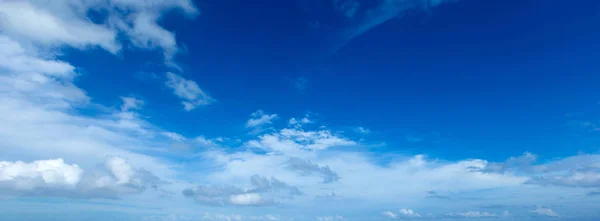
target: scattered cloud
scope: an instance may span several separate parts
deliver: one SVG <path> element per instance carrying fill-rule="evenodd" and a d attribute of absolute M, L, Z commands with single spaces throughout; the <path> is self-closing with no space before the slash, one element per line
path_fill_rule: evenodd
<path fill-rule="evenodd" d="M 411 209 L 400 209 L 399 214 L 403 216 L 413 218 L 417 218 L 421 217 L 421 215 L 415 212 Z"/>
<path fill-rule="evenodd" d="M 494 213 L 484 212 L 474 211 L 470 211 L 468 212 L 450 213 L 446 215 L 450 217 L 475 218 L 495 218 L 499 217 L 499 215 Z"/>
<path fill-rule="evenodd" d="M 314 164 L 310 161 L 295 157 L 292 157 L 287 161 L 286 166 L 289 170 L 295 171 L 302 175 L 306 175 L 317 174 L 323 177 L 323 183 L 329 183 L 334 182 L 340 179 L 339 175 L 331 170 L 328 166 L 319 166 L 318 164 Z"/>
<path fill-rule="evenodd" d="M 261 127 L 263 126 L 272 124 L 274 120 L 278 118 L 277 114 L 267 114 L 263 111 L 261 110 L 257 110 L 259 111 L 256 111 L 251 114 L 251 118 L 246 122 L 246 127 L 250 128 L 254 128 Z"/>
<path fill-rule="evenodd" d="M 185 197 L 194 199 L 196 202 L 213 206 L 226 206 L 230 205 L 245 206 L 264 206 L 276 204 L 276 199 L 291 197 L 304 194 L 296 187 L 291 186 L 284 182 L 278 180 L 272 177 L 269 179 L 254 174 L 250 179 L 252 188 L 243 188 L 232 186 L 214 186 L 202 185 L 192 188 L 183 189 L 182 193 Z"/>
<path fill-rule="evenodd" d="M 308 114 L 306 114 L 306 116 L 300 119 L 292 118 L 289 119 L 288 124 L 293 127 L 298 128 L 302 127 L 304 125 L 309 124 L 314 122 L 312 121 L 308 118 Z"/>
<path fill-rule="evenodd" d="M 123 103 L 121 106 L 121 112 L 126 112 L 130 110 L 138 110 L 142 108 L 144 104 L 144 101 L 138 99 L 133 97 L 121 97 Z"/>
<path fill-rule="evenodd" d="M 549 208 L 545 208 L 541 206 L 538 205 L 536 209 L 529 211 L 539 216 L 554 217 L 560 217 L 560 215 L 555 212 L 551 209 Z"/>
<path fill-rule="evenodd" d="M 392 218 L 397 218 L 398 216 L 394 213 L 390 211 L 385 211 L 387 212 L 383 212 L 382 214 L 387 217 Z"/>
<path fill-rule="evenodd" d="M 276 133 L 273 133 L 259 136 L 259 140 L 252 140 L 246 143 L 249 146 L 275 152 L 287 152 L 310 151 L 318 151 L 327 149 L 331 147 L 355 145 L 356 142 L 334 135 L 330 130 L 311 131 L 307 131 L 296 129 L 285 128 Z"/>
<path fill-rule="evenodd" d="M 174 132 L 163 132 L 162 134 L 167 137 L 173 140 L 173 141 L 182 142 L 186 140 L 186 138 L 184 136 Z"/>
<path fill-rule="evenodd" d="M 358 127 L 354 129 L 356 130 L 355 131 L 362 134 L 370 134 L 371 132 L 372 131 L 368 129 L 363 127 Z"/>
<path fill-rule="evenodd" d="M 199 106 L 206 105 L 216 102 L 216 100 L 203 91 L 195 82 L 191 80 L 187 80 L 180 76 L 173 73 L 169 72 L 166 74 L 167 80 L 165 83 L 167 87 L 171 88 L 176 96 L 183 100 L 182 102 L 185 111 L 190 111 L 194 109 Z"/>
<path fill-rule="evenodd" d="M 600 187 L 600 164 L 596 162 L 600 160 L 600 155 L 579 155 L 547 162 L 543 164 L 533 164 L 537 161 L 537 156 L 531 153 L 527 152 L 518 157 L 512 157 L 502 163 L 491 163 L 486 170 L 489 171 L 505 173 L 512 173 L 519 172 L 528 174 L 530 177 L 528 184 L 575 187 Z"/>
<path fill-rule="evenodd" d="M 191 17 L 195 16 L 198 11 L 190 0 L 163 1 L 136 1 L 110 0 L 106 1 L 12 1 L 4 2 L 0 7 L 1 20 L 0 27 L 5 35 L 20 39 L 24 43 L 28 43 L 49 47 L 58 47 L 65 45 L 80 49 L 85 49 L 91 47 L 99 47 L 111 53 L 118 53 L 122 48 L 123 42 L 119 41 L 118 34 L 125 34 L 124 40 L 129 40 L 136 48 L 151 49 L 158 48 L 166 52 L 166 59 L 170 59 L 173 54 L 178 51 L 173 32 L 169 32 L 158 24 L 160 15 L 174 9 Z M 92 22 L 88 17 L 88 12 L 102 10 L 108 14 L 99 22 Z"/>
<path fill-rule="evenodd" d="M 262 220 L 267 221 L 274 221 L 281 220 L 281 217 L 277 215 L 268 214 L 260 216 L 247 216 L 236 214 L 217 214 L 205 213 L 203 217 L 202 216 L 202 220 L 221 221 L 236 221 L 253 220 L 258 221 Z"/>
<path fill-rule="evenodd" d="M 405 218 L 403 219 L 410 218 L 421 218 L 422 216 L 418 213 L 415 212 L 411 209 L 407 209 L 403 208 L 396 213 L 389 211 L 384 212 L 383 215 L 389 218 L 395 219 L 398 218 Z"/>

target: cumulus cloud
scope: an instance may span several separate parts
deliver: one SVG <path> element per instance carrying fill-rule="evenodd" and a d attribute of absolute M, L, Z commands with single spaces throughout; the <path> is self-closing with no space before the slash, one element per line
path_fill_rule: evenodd
<path fill-rule="evenodd" d="M 292 118 L 289 119 L 288 122 L 289 125 L 296 128 L 302 127 L 303 125 L 313 123 L 313 121 L 311 121 L 308 117 L 308 113 L 306 116 L 300 119 Z"/>
<path fill-rule="evenodd" d="M 251 188 L 243 188 L 232 186 L 200 185 L 196 187 L 184 189 L 182 193 L 185 197 L 194 199 L 196 202 L 207 205 L 216 206 L 225 206 L 229 205 L 246 206 L 263 206 L 276 204 L 276 198 L 285 198 L 297 195 L 301 195 L 302 193 L 297 187 L 291 186 L 284 182 L 278 180 L 272 177 L 269 179 L 258 175 L 254 175 L 250 177 Z"/>
<path fill-rule="evenodd" d="M 411 209 L 406 209 L 402 208 L 404 209 L 400 209 L 399 214 L 403 216 L 408 217 L 414 218 L 421 217 L 421 215 L 415 212 Z"/>
<path fill-rule="evenodd" d="M 25 191 L 48 186 L 51 187 L 57 187 L 74 188 L 80 181 L 82 177 L 83 171 L 77 164 L 65 164 L 64 159 L 56 159 L 52 160 L 43 160 L 27 163 L 20 161 L 12 162 L 4 161 L 0 161 L 0 183 L 5 188 L 13 188 L 18 191 Z"/>
<path fill-rule="evenodd" d="M 536 209 L 529 211 L 539 216 L 554 217 L 560 217 L 560 215 L 554 211 L 552 209 L 543 207 L 538 205 Z"/>
<path fill-rule="evenodd" d="M 304 160 L 300 158 L 295 157 L 291 157 L 287 162 L 286 167 L 290 170 L 295 171 L 302 175 L 307 175 L 316 174 L 323 177 L 323 183 L 329 183 L 334 182 L 340 179 L 339 175 L 331 170 L 328 166 L 319 166 L 318 164 L 314 164 L 307 160 Z"/>
<path fill-rule="evenodd" d="M 180 76 L 173 73 L 169 72 L 166 74 L 167 80 L 165 83 L 167 87 L 171 88 L 176 96 L 183 100 L 182 102 L 185 111 L 190 111 L 194 109 L 199 106 L 206 105 L 216 102 L 216 100 L 203 91 L 195 82 L 191 80 L 187 80 Z"/>
<path fill-rule="evenodd" d="M 105 162 L 105 171 L 98 171 L 87 173 L 76 164 L 66 164 L 63 159 L 42 160 L 29 163 L 18 161 L 13 162 L 5 161 L 0 162 L 0 190 L 2 190 L 7 194 L 47 196 L 98 198 L 117 198 L 123 194 L 140 193 L 149 188 L 156 188 L 162 183 L 161 179 L 148 171 L 135 168 L 123 158 L 115 156 L 108 158 Z"/>

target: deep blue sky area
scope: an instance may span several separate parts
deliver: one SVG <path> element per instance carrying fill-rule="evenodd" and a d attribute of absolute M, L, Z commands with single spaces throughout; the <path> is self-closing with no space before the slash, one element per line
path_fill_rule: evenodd
<path fill-rule="evenodd" d="M 176 57 L 187 77 L 194 80 L 206 91 L 218 99 L 219 105 L 202 107 L 196 112 L 171 115 L 152 114 L 151 121 L 169 128 L 186 128 L 183 134 L 193 136 L 200 131 L 208 136 L 229 133 L 242 122 L 257 108 L 289 117 L 304 115 L 307 111 L 318 113 L 326 123 L 349 126 L 364 125 L 377 133 L 371 135 L 386 140 L 389 149 L 413 152 L 424 151 L 453 158 L 484 156 L 488 151 L 504 151 L 496 156 L 500 159 L 527 151 L 542 152 L 549 157 L 580 151 L 596 151 L 596 147 L 587 142 L 575 142 L 567 122 L 566 114 L 596 108 L 598 97 L 599 43 L 600 3 L 593 1 L 567 2 L 563 1 L 505 0 L 464 0 L 425 10 L 411 10 L 355 37 L 333 54 L 328 52 L 328 45 L 336 44 L 336 33 L 352 27 L 341 18 L 329 14 L 332 8 L 318 7 L 321 3 L 308 1 L 200 1 L 201 14 L 194 20 L 173 16 L 161 21 L 167 28 L 174 30 L 178 41 L 188 50 Z M 166 108 L 173 112 L 182 111 L 175 105 L 162 105 L 174 102 L 159 79 L 163 73 L 154 73 L 160 65 L 147 62 L 157 55 L 135 51 L 124 51 L 118 58 L 99 50 L 93 54 L 100 60 L 114 60 L 118 65 L 108 67 L 82 60 L 81 64 L 97 73 L 82 76 L 78 81 L 94 99 L 118 105 L 117 95 L 131 93 L 142 96 L 153 95 L 146 112 L 155 113 Z M 445 142 L 406 142 L 406 135 L 428 137 L 432 134 Z M 306 89 L 297 91 L 294 82 L 299 78 L 306 79 Z M 78 56 L 69 56 L 76 65 Z M 113 81 L 114 75 L 120 75 L 120 81 Z"/>

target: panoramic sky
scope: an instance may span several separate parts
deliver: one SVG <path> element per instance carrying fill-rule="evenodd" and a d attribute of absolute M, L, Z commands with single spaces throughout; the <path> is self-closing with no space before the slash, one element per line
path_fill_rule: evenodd
<path fill-rule="evenodd" d="M 386 221 L 401 220 L 600 221 L 600 1 L 593 0 L 275 0 L 0 0 L 0 221 Z"/>

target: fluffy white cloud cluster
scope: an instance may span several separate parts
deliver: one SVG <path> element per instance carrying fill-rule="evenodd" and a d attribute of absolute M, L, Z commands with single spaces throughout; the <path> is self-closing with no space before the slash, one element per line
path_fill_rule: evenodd
<path fill-rule="evenodd" d="M 112 53 L 117 53 L 122 47 L 123 42 L 119 42 L 117 36 L 122 33 L 130 43 L 139 48 L 161 49 L 168 59 L 178 51 L 174 34 L 161 27 L 157 23 L 163 13 L 173 9 L 178 9 L 187 15 L 192 16 L 197 15 L 197 10 L 190 0 L 168 0 L 146 1 L 124 0 L 94 0 L 72 1 L 67 0 L 45 1 L 39 1 L 33 0 L 25 1 L 7 0 L 0 5 L 0 27 L 5 35 L 18 39 L 24 43 L 38 45 L 42 47 L 58 47 L 65 45 L 81 49 L 98 46 Z M 95 13 L 90 17 L 90 12 Z"/>
<path fill-rule="evenodd" d="M 76 164 L 66 164 L 63 159 L 44 160 L 36 161 L 29 163 L 18 161 L 13 162 L 5 161 L 0 161 L 0 191 L 6 194 L 19 194 L 49 196 L 104 198 L 115 198 L 124 193 L 138 193 L 150 187 L 156 188 L 162 181 L 151 173 L 142 169 L 136 169 L 123 158 L 114 156 L 107 159 L 105 163 L 106 170 L 87 173 Z"/>
<path fill-rule="evenodd" d="M 70 165 L 65 163 L 63 159 L 56 159 L 52 160 L 43 160 L 27 163 L 20 161 L 12 162 L 4 161 L 0 161 L 0 186 L 12 188 L 18 191 L 25 191 L 47 186 L 54 187 L 74 188 L 80 181 L 82 177 L 83 171 L 78 165 L 74 164 Z"/>

